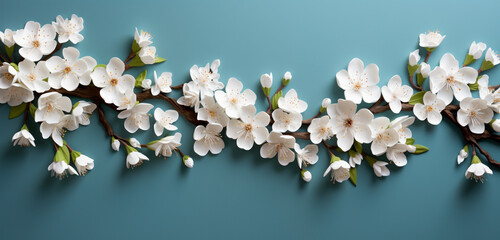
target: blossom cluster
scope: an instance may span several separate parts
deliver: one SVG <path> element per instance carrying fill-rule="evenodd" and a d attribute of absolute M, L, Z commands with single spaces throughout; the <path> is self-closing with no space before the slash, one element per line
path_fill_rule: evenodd
<path fill-rule="evenodd" d="M 426 147 L 415 143 L 410 128 L 416 119 L 435 125 L 441 124 L 443 116 L 451 117 L 465 132 L 478 135 L 491 130 L 499 132 L 500 122 L 494 120 L 494 114 L 500 112 L 500 89 L 490 86 L 488 74 L 480 74 L 500 63 L 500 57 L 490 48 L 486 49 L 486 44 L 472 42 L 462 67 L 451 53 L 443 54 L 439 65 L 432 69 L 426 60 L 445 38 L 438 32 L 421 33 L 419 45 L 427 51 L 425 60 L 421 61 L 420 49 L 411 52 L 408 61 L 409 85 L 405 85 L 401 76 L 393 75 L 384 86 L 380 87 L 379 67 L 375 64 L 365 65 L 361 59 L 353 58 L 346 68 L 337 72 L 336 83 L 344 92 L 344 98 L 333 101 L 329 98 L 323 99 L 314 118 L 305 119 L 303 115 L 309 106 L 294 89 L 285 90 L 293 78 L 290 72 L 284 73 L 278 89 L 271 95 L 274 81 L 272 73 L 263 73 L 260 78 L 262 91 L 269 104 L 268 110 L 260 111 L 255 107 L 257 94 L 250 89 L 245 89 L 242 81 L 231 76 L 225 85 L 218 70 L 222 62 L 218 59 L 204 65 L 190 67 L 190 81 L 173 87 L 172 72 L 153 72 L 153 79 L 148 79 L 146 69 L 137 78 L 125 72 L 130 68 L 163 62 L 165 59 L 158 57 L 150 33 L 136 29 L 129 56 L 124 60 L 113 56 L 107 64 L 99 64 L 90 56 L 80 57 L 80 52 L 74 47 L 62 47 L 68 41 L 74 44 L 82 41 L 83 19 L 75 15 L 68 19 L 58 16 L 55 23 L 43 25 L 30 20 L 23 29 L 14 31 L 7 29 L 0 33 L 0 38 L 6 49 L 0 68 L 0 103 L 7 103 L 11 108 L 9 119 L 25 115 L 21 130 L 13 135 L 13 145 L 35 146 L 35 139 L 26 125 L 29 115 L 39 125 L 42 138 L 53 140 L 56 154 L 48 168 L 58 179 L 70 175 L 83 175 L 94 167 L 94 160 L 73 149 L 63 138 L 67 131 L 76 131 L 80 126 L 89 125 L 91 115 L 96 111 L 111 140 L 111 148 L 116 151 L 125 150 L 127 154 L 125 164 L 126 168 L 136 168 L 150 159 L 141 150 L 150 150 L 158 157 L 168 158 L 178 154 L 186 167 L 193 168 L 194 160 L 180 150 L 182 135 L 175 124 L 181 115 L 195 125 L 193 150 L 197 155 L 220 154 L 225 147 L 224 135 L 236 141 L 236 146 L 244 150 L 259 148 L 261 158 L 276 159 L 281 166 L 287 166 L 296 160 L 300 176 L 308 183 L 313 177 L 307 168 L 320 160 L 319 145 L 325 145 L 330 160 L 323 177 L 330 175 L 332 182 L 340 183 L 349 179 L 356 185 L 356 168 L 365 160 L 377 177 L 390 176 L 389 166 L 404 167 L 408 162 L 407 154 L 418 154 L 428 151 Z M 153 130 L 158 139 L 142 145 L 137 138 L 125 138 L 115 133 L 103 112 L 102 105 L 106 105 L 116 110 L 125 130 L 130 134 L 151 129 L 150 118 L 154 118 Z M 475 150 L 482 150 L 477 143 L 469 140 L 456 159 L 460 165 L 469 155 L 469 147 L 473 150 L 471 164 L 466 173 L 466 177 L 482 181 L 484 173 L 493 174 L 488 166 L 482 163 Z M 162 109 L 144 101 L 148 99 L 163 99 L 171 104 L 172 109 Z M 412 112 L 414 116 L 407 114 L 392 118 L 374 115 L 389 110 L 396 114 L 406 111 Z M 478 71 L 468 66 L 483 56 L 485 50 L 485 57 Z M 174 90 L 182 90 L 182 96 L 176 100 L 168 95 Z M 73 103 L 68 95 L 86 99 Z M 310 144 L 301 145 L 297 139 L 308 140 Z M 52 55 L 62 48 L 62 57 Z M 430 91 L 424 90 L 427 78 Z M 474 97 L 473 91 L 478 91 L 478 97 Z M 416 73 L 417 85 L 413 80 Z M 364 107 L 367 102 L 372 107 Z"/>

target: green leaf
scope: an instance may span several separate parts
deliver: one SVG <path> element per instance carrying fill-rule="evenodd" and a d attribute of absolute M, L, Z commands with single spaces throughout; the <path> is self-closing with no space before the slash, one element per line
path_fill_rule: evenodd
<path fill-rule="evenodd" d="M 141 72 L 136 79 L 135 84 L 136 87 L 142 87 L 142 83 L 144 79 L 145 79 L 147 74 L 147 70 L 145 70 Z"/>
<path fill-rule="evenodd" d="M 108 66 L 104 64 L 98 64 L 94 67 L 93 72 L 96 68 L 103 67 L 101 68 L 105 68 Z"/>
<path fill-rule="evenodd" d="M 369 155 L 367 155 L 366 154 L 365 159 L 370 165 L 371 166 L 373 166 L 374 163 L 378 161 L 377 159 Z"/>
<path fill-rule="evenodd" d="M 166 61 L 166 59 L 156 56 L 155 59 L 154 63 L 160 63 Z"/>
<path fill-rule="evenodd" d="M 418 68 L 420 66 L 417 64 L 413 66 L 411 66 L 408 62 L 408 71 L 410 76 L 413 76 Z"/>
<path fill-rule="evenodd" d="M 469 87 L 471 91 L 475 91 L 479 90 L 479 85 L 476 81 L 476 83 L 470 84 L 468 84 Z"/>
<path fill-rule="evenodd" d="M 145 65 L 142 61 L 138 55 L 137 55 L 129 62 L 129 66 L 132 67 L 140 67 Z"/>
<path fill-rule="evenodd" d="M 330 164 L 337 161 L 341 160 L 340 157 L 336 156 L 337 155 L 332 155 L 330 162 Z"/>
<path fill-rule="evenodd" d="M 416 92 L 410 99 L 409 102 L 411 105 L 415 105 L 415 104 L 419 103 L 423 104 L 423 96 L 425 95 L 426 91 Z"/>
<path fill-rule="evenodd" d="M 357 169 L 355 168 L 350 168 L 349 171 L 350 176 L 349 178 L 352 183 L 356 186 L 357 186 Z"/>
<path fill-rule="evenodd" d="M 32 102 L 29 107 L 29 111 L 31 116 L 32 116 L 33 120 L 35 117 L 35 113 L 37 109 L 37 108 Z"/>
<path fill-rule="evenodd" d="M 463 149 L 466 153 L 469 153 L 469 150 L 468 145 L 465 145 Z"/>
<path fill-rule="evenodd" d="M 290 80 L 291 79 L 288 79 L 282 78 L 282 84 L 283 86 L 287 86 L 289 84 Z"/>
<path fill-rule="evenodd" d="M 141 50 L 141 48 L 135 40 L 134 38 L 132 45 L 132 46 L 131 48 L 134 53 L 136 53 Z"/>
<path fill-rule="evenodd" d="M 492 62 L 485 60 L 484 59 L 480 68 L 483 72 L 484 71 L 488 70 L 494 67 L 495 66 Z"/>
<path fill-rule="evenodd" d="M 413 145 L 415 141 L 415 139 L 411 138 L 407 138 L 406 141 L 406 145 Z"/>
<path fill-rule="evenodd" d="M 58 148 L 54 157 L 54 162 L 56 162 L 65 161 L 68 165 L 70 162 L 70 154 L 68 149 L 66 145 L 62 145 L 64 146 Z"/>
<path fill-rule="evenodd" d="M 5 49 L 8 56 L 10 58 L 12 57 L 15 46 L 14 44 L 13 46 L 9 47 L 5 46 Z"/>
<path fill-rule="evenodd" d="M 423 77 L 421 73 L 417 73 L 417 83 L 421 88 L 424 83 L 426 79 L 426 78 Z"/>
<path fill-rule="evenodd" d="M 10 63 L 11 66 L 14 67 L 15 70 L 18 71 L 19 71 L 19 68 L 17 64 L 15 63 Z"/>
<path fill-rule="evenodd" d="M 474 155 L 472 159 L 471 164 L 474 164 L 481 163 L 481 162 L 480 158 L 476 155 Z"/>
<path fill-rule="evenodd" d="M 413 146 L 417 147 L 416 148 L 415 152 L 412 154 L 419 154 L 427 152 L 430 149 L 422 145 L 417 144 Z"/>
<path fill-rule="evenodd" d="M 471 64 L 475 62 L 476 60 L 473 56 L 467 53 L 466 57 L 464 61 L 464 66 L 470 65 Z"/>
<path fill-rule="evenodd" d="M 348 154 L 350 157 L 355 157 L 357 153 L 356 151 L 350 150 L 349 149 Z"/>
<path fill-rule="evenodd" d="M 27 105 L 26 103 L 23 103 L 17 106 L 11 107 L 10 110 L 9 114 L 8 119 L 12 119 L 17 117 L 21 115 L 25 112 Z"/>
<path fill-rule="evenodd" d="M 273 110 L 277 108 L 278 108 L 278 103 L 279 97 L 280 99 L 283 95 L 283 93 L 284 92 L 280 91 L 273 95 L 273 96 L 271 100 L 272 102 L 272 106 Z"/>
<path fill-rule="evenodd" d="M 356 151 L 356 152 L 361 153 L 362 153 L 362 144 L 356 141 L 354 141 L 354 147 Z"/>

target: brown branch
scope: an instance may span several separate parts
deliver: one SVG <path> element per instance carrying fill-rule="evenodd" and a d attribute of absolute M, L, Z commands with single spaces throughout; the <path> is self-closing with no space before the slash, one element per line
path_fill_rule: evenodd
<path fill-rule="evenodd" d="M 4 57 L 2 53 L 0 53 L 0 58 L 1 58 L 3 62 L 8 62 L 8 60 Z"/>
<path fill-rule="evenodd" d="M 312 120 L 316 118 L 321 115 L 321 112 L 318 112 L 317 114 L 310 118 L 302 121 L 303 126 L 304 125 L 308 125 L 311 124 Z"/>
<path fill-rule="evenodd" d="M 296 138 L 308 140 L 310 139 L 310 133 L 308 132 L 287 132 L 283 134 L 288 135 L 295 137 Z"/>
<path fill-rule="evenodd" d="M 423 62 L 427 63 L 431 54 L 432 54 L 432 51 L 427 51 L 426 58 L 425 56 L 425 61 Z"/>
<path fill-rule="evenodd" d="M 266 111 L 267 114 L 270 115 L 271 115 L 272 109 L 272 103 L 270 98 L 267 94 L 266 98 L 268 102 L 269 107 L 268 108 Z"/>
<path fill-rule="evenodd" d="M 409 82 L 413 88 L 419 91 L 423 91 L 423 88 L 419 86 L 414 83 L 414 77 L 415 76 L 411 75 L 409 77 Z"/>
<path fill-rule="evenodd" d="M 183 89 L 184 83 L 179 85 L 173 86 L 171 86 L 171 89 L 175 90 L 179 90 Z"/>
<path fill-rule="evenodd" d="M 56 52 L 60 50 L 63 44 L 62 43 L 58 43 L 55 49 L 48 55 L 47 55 L 41 59 L 44 61 L 48 60 L 51 56 L 53 56 Z"/>

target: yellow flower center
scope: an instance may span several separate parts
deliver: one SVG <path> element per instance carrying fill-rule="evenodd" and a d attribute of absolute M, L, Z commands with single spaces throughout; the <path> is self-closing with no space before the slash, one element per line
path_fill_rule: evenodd
<path fill-rule="evenodd" d="M 71 67 L 67 67 L 64 69 L 64 73 L 67 74 L 71 72 L 71 70 L 72 72 Z"/>
<path fill-rule="evenodd" d="M 38 41 L 33 41 L 32 44 L 33 47 L 36 48 L 40 47 L 40 42 Z"/>
<path fill-rule="evenodd" d="M 114 79 L 111 79 L 110 84 L 111 82 L 111 86 L 116 86 L 118 84 L 118 80 L 116 78 L 112 78 Z"/>
<path fill-rule="evenodd" d="M 351 119 L 346 119 L 344 122 L 344 126 L 347 127 L 351 127 L 353 123 L 353 120 Z"/>
<path fill-rule="evenodd" d="M 4 73 L 4 78 L 10 81 L 14 78 L 14 75 L 11 74 L 7 72 Z"/>

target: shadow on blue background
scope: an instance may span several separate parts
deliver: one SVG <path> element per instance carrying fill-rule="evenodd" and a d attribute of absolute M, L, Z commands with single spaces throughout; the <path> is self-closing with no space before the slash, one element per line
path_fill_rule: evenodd
<path fill-rule="evenodd" d="M 494 226 L 500 218 L 495 207 L 500 196 L 500 178 L 497 171 L 482 185 L 464 179 L 466 165 L 456 166 L 456 156 L 464 144 L 459 131 L 446 120 L 438 127 L 418 122 L 412 128 L 417 143 L 429 146 L 432 150 L 423 155 L 409 157 L 409 164 L 401 169 L 391 168 L 391 177 L 378 179 L 365 162 L 358 170 L 358 188 L 349 183 L 333 185 L 321 176 L 328 163 L 328 154 L 322 148 L 319 162 L 309 170 L 313 173 L 312 183 L 304 184 L 300 178 L 295 162 L 283 169 L 275 159 L 261 159 L 257 146 L 248 152 L 237 148 L 233 141 L 226 140 L 226 147 L 221 155 L 195 158 L 195 168 L 186 170 L 178 156 L 166 159 L 151 157 L 151 161 L 133 170 L 125 169 L 125 152 L 112 152 L 108 139 L 96 116 L 91 117 L 92 124 L 66 136 L 66 140 L 75 148 L 94 158 L 96 167 L 84 177 L 72 177 L 61 181 L 51 178 L 46 170 L 53 156 L 52 144 L 42 140 L 35 124 L 28 125 L 36 137 L 37 148 L 10 148 L 11 135 L 21 127 L 20 119 L 7 121 L 8 106 L 0 107 L 1 123 L 5 133 L 0 136 L 0 190 L 0 239 L 84 239 L 183 238 L 266 239 L 343 238 L 436 239 L 495 238 Z M 140 1 L 119 1 L 51 2 L 23 1 L 22 11 L 4 11 L 0 18 L 1 28 L 20 29 L 28 19 L 49 24 L 59 13 L 68 18 L 73 12 L 85 19 L 84 41 L 76 45 L 82 54 L 94 56 L 99 63 L 107 63 L 111 57 L 126 58 L 135 27 L 144 29 L 153 34 L 159 56 L 166 58 L 167 62 L 146 69 L 172 72 L 175 86 L 188 78 L 191 65 L 203 65 L 217 58 L 221 59 L 221 81 L 226 82 L 229 77 L 235 77 L 256 92 L 260 92 L 258 79 L 262 73 L 271 72 L 278 78 L 287 70 L 294 74 L 290 87 L 298 90 L 300 96 L 310 104 L 304 118 L 314 115 L 324 97 L 339 98 L 344 96 L 335 83 L 335 73 L 346 66 L 352 57 L 359 57 L 366 63 L 378 63 L 382 85 L 394 74 L 405 76 L 408 53 L 416 48 L 419 33 L 439 29 L 447 37 L 430 59 L 431 66 L 437 64 L 441 55 L 450 51 L 462 62 L 471 41 L 482 41 L 498 51 L 500 36 L 497 30 L 499 3 L 492 1 L 407 2 L 397 1 L 346 1 L 342 2 L 324 1 L 184 1 L 180 2 Z M 193 126 L 181 118 L 176 124 L 183 134 L 183 150 L 195 157 L 191 148 Z M 127 137 L 121 122 L 108 110 L 107 115 L 118 132 Z M 155 138 L 152 130 L 135 135 L 144 143 Z M 495 144 L 487 142 L 483 144 L 495 158 L 500 152 Z M 488 72 L 492 81 L 498 84 L 498 69 Z M 258 108 L 265 110 L 266 102 L 259 93 Z M 154 105 L 167 110 L 168 105 L 155 100 Z M 136 76 L 141 70 L 132 70 Z"/>

